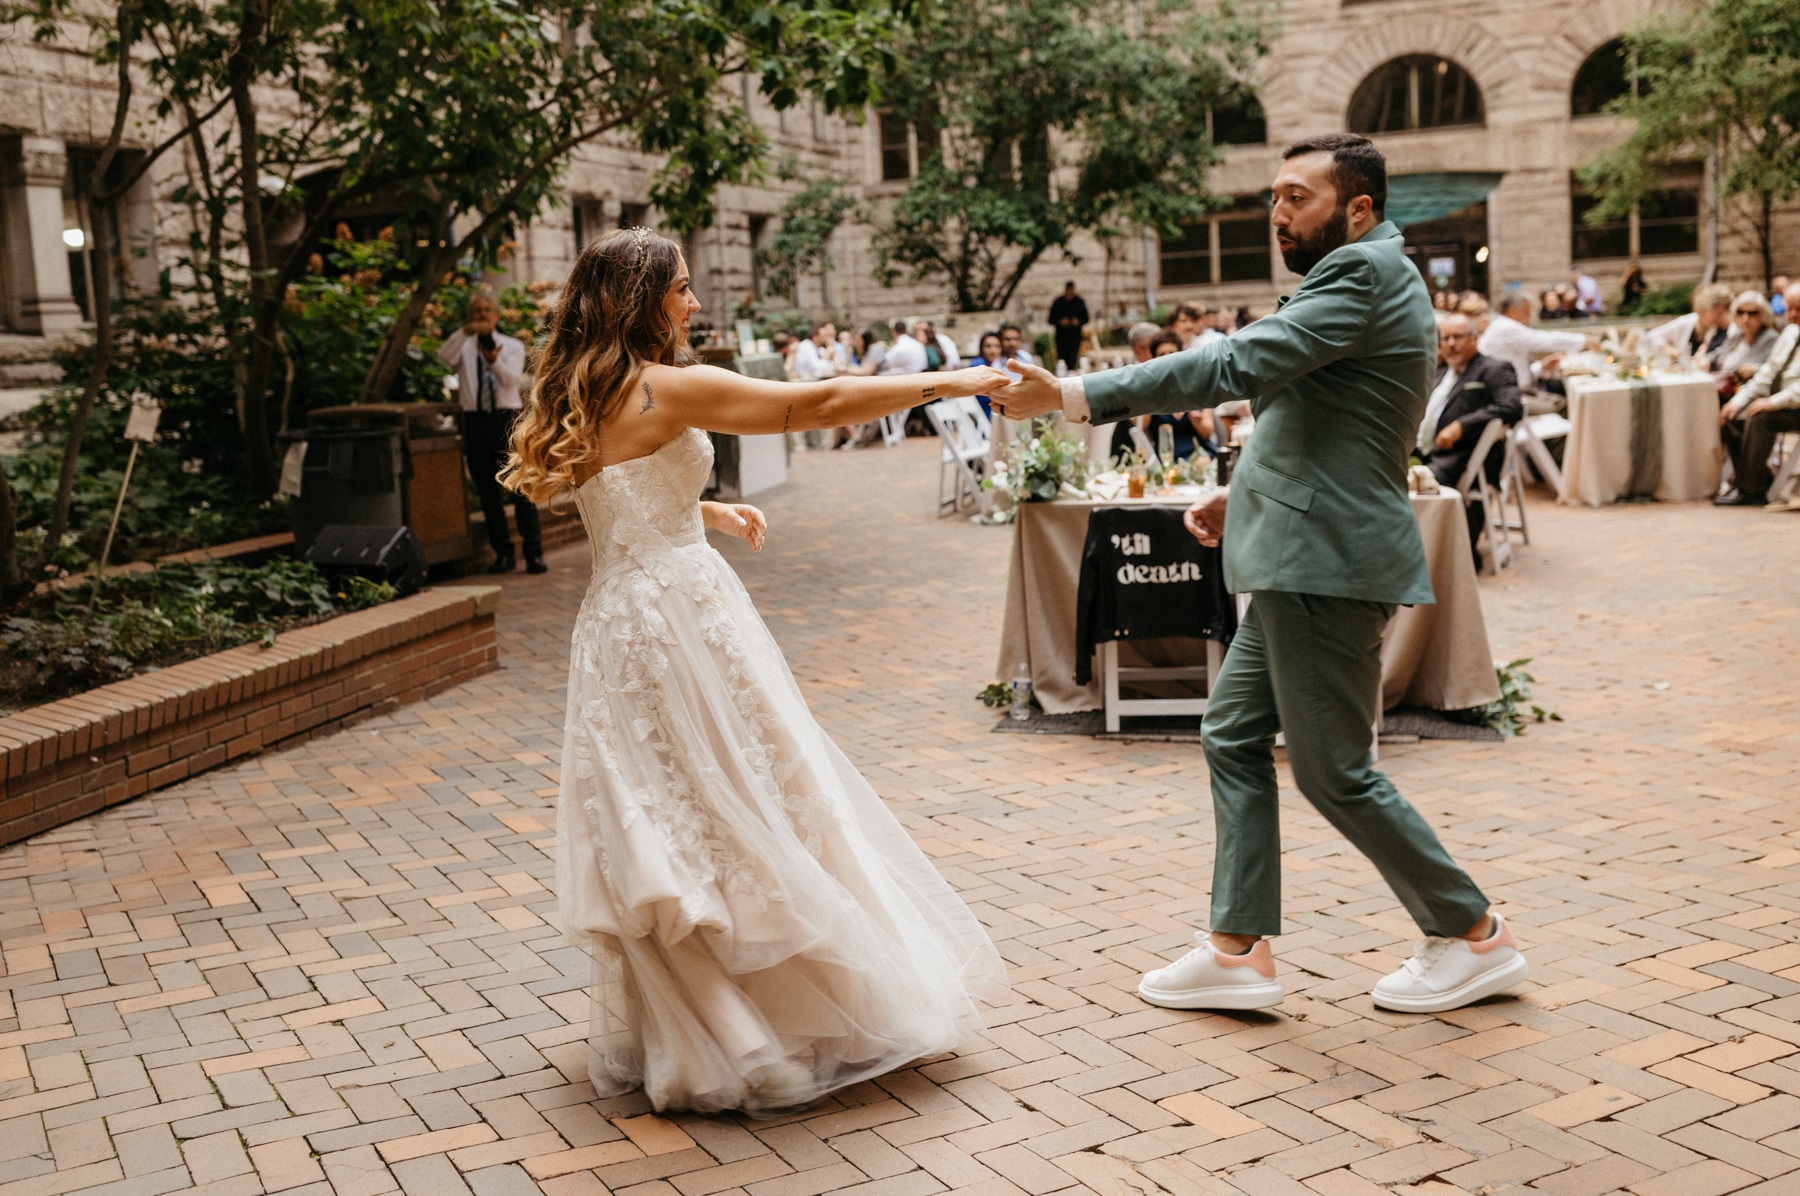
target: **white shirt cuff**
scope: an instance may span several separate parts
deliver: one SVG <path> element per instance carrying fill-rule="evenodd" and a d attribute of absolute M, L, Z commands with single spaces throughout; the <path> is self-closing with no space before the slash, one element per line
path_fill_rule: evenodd
<path fill-rule="evenodd" d="M 1085 391 L 1083 376 L 1075 375 L 1059 379 L 1064 418 L 1068 423 L 1087 424 L 1091 422 L 1091 413 Z"/>

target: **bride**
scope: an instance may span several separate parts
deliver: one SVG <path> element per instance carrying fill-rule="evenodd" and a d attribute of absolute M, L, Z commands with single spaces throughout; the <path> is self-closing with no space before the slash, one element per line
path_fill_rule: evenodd
<path fill-rule="evenodd" d="M 706 430 L 746 435 L 852 426 L 936 398 L 990 393 L 1008 378 L 988 367 L 906 377 L 852 377 L 802 384 L 753 380 L 719 368 L 677 365 L 697 302 L 679 247 L 643 228 L 612 233 L 583 249 L 562 292 L 501 482 L 541 502 L 571 487 L 592 546 L 592 577 L 574 626 L 558 814 L 557 888 L 564 929 L 596 962 L 588 1072 L 603 1097 L 642 1087 L 655 1107 L 772 1115 L 917 1059 L 946 1051 L 983 1027 L 975 1000 L 1005 993 L 1005 970 L 986 933 L 811 714 L 779 650 L 733 571 L 704 538 L 709 527 L 762 547 L 767 525 L 755 507 L 699 502 L 713 459 Z"/>

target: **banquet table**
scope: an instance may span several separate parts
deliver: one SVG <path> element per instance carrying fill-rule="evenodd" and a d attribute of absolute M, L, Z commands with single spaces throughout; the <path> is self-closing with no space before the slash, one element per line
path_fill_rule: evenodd
<path fill-rule="evenodd" d="M 1405 704 L 1452 711 L 1487 704 L 1499 696 L 1462 503 L 1453 490 L 1413 497 L 1437 604 L 1399 608 L 1384 637 L 1382 659 L 1382 702 L 1384 710 Z M 1082 687 L 1073 681 L 1079 570 L 1090 512 L 1100 506 L 1189 505 L 1149 497 L 1143 500 L 1073 501 L 1022 504 L 1018 511 L 996 675 L 1009 679 L 1022 661 L 1027 665 L 1036 697 L 1046 713 L 1058 714 L 1100 709 L 1103 703 L 1100 679 Z M 1200 640 L 1121 641 L 1121 664 L 1188 665 L 1204 663 L 1206 646 Z"/>
<path fill-rule="evenodd" d="M 1654 498 L 1661 501 L 1691 501 L 1709 498 L 1716 492 L 1720 478 L 1717 388 L 1708 374 L 1670 374 L 1641 379 L 1573 377 L 1566 380 L 1570 429 L 1565 446 L 1559 502 L 1599 507 L 1625 498 Z"/>

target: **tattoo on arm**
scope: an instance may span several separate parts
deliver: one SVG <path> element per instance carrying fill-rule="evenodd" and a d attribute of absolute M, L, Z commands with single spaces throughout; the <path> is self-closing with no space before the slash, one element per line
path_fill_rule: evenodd
<path fill-rule="evenodd" d="M 934 386 L 925 386 L 922 391 L 922 400 L 930 400 L 935 397 L 936 389 Z"/>
<path fill-rule="evenodd" d="M 791 424 L 791 420 L 794 407 L 793 404 L 789 404 L 786 409 L 783 426 L 781 430 L 784 434 L 788 431 Z"/>
<path fill-rule="evenodd" d="M 644 399 L 642 407 L 640 409 L 640 414 L 647 413 L 652 410 L 654 403 L 653 389 L 647 380 L 641 383 L 644 394 Z"/>

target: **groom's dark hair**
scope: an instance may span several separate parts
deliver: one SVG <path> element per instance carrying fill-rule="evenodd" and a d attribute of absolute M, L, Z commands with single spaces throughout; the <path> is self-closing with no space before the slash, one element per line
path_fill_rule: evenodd
<path fill-rule="evenodd" d="M 1314 153 L 1331 153 L 1333 161 L 1330 176 L 1341 208 L 1357 195 L 1369 195 L 1376 219 L 1383 218 L 1387 194 L 1387 178 L 1385 158 L 1368 138 L 1352 133 L 1332 133 L 1312 137 L 1290 145 L 1283 153 L 1283 160 Z"/>

